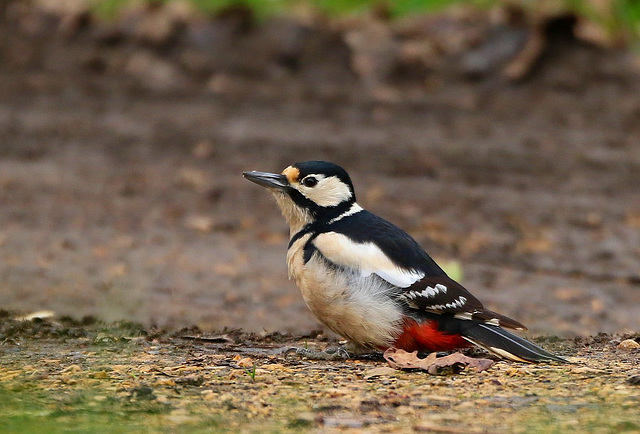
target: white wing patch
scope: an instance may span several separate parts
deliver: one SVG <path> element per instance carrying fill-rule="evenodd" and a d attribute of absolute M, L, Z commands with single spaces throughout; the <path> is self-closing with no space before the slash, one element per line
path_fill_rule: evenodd
<path fill-rule="evenodd" d="M 421 308 L 416 301 L 416 299 L 434 298 L 447 293 L 447 287 L 442 284 L 437 284 L 432 287 L 428 285 L 424 290 L 420 291 L 415 290 L 406 292 L 400 296 L 405 299 L 410 307 L 418 309 Z M 463 296 L 459 296 L 451 302 L 443 304 L 435 304 L 422 306 L 423 309 L 438 311 L 441 310 L 451 310 L 458 309 L 465 305 L 467 301 L 467 298 Z M 471 314 L 466 313 L 462 313 L 460 319 L 471 319 Z"/>
<path fill-rule="evenodd" d="M 407 288 L 424 277 L 424 273 L 419 271 L 400 268 L 391 261 L 378 246 L 370 242 L 364 243 L 358 243 L 353 241 L 346 236 L 335 232 L 329 232 L 318 235 L 313 242 L 314 246 L 330 261 L 340 266 L 348 267 L 360 270 L 364 277 L 375 274 L 395 286 L 402 288 Z"/>
<path fill-rule="evenodd" d="M 419 297 L 430 298 L 434 298 L 440 294 L 446 294 L 447 290 L 446 286 L 442 284 L 436 284 L 434 287 L 428 286 L 422 291 L 409 291 L 401 296 L 408 301 L 412 301 Z"/>
<path fill-rule="evenodd" d="M 426 309 L 433 310 L 457 309 L 460 308 L 466 304 L 467 299 L 463 296 L 459 296 L 457 299 L 452 302 L 444 304 L 432 305 L 430 305 L 426 306 Z"/>
<path fill-rule="evenodd" d="M 465 320 L 474 320 L 473 315 L 476 313 L 481 313 L 477 311 L 473 312 L 464 312 L 455 314 L 454 317 L 458 319 Z M 490 325 L 499 327 L 501 326 L 499 318 L 490 318 L 492 319 L 484 320 L 484 323 Z"/>

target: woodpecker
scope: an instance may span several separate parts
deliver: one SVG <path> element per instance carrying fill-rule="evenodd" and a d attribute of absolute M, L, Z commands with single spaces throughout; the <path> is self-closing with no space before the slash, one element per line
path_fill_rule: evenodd
<path fill-rule="evenodd" d="M 364 209 L 357 203 L 353 184 L 347 172 L 338 165 L 323 161 L 305 161 L 287 167 L 281 174 L 252 171 L 242 173 L 245 178 L 270 190 L 290 228 L 290 240 L 287 253 L 288 276 L 294 279 L 308 307 L 317 318 L 331 330 L 347 339 L 352 347 L 361 350 L 382 350 L 393 347 L 409 351 L 445 351 L 476 345 L 499 357 L 520 362 L 567 361 L 504 329 L 526 330 L 525 326 L 517 321 L 488 309 L 462 285 L 451 279 L 426 251 L 407 233 L 392 223 Z"/>

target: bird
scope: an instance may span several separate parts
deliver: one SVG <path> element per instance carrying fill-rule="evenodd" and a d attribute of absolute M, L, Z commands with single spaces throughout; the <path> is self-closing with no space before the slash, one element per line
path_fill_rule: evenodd
<path fill-rule="evenodd" d="M 290 238 L 286 258 L 289 278 L 294 280 L 307 306 L 320 322 L 348 341 L 350 350 L 355 353 L 396 348 L 411 352 L 442 352 L 475 345 L 500 358 L 518 362 L 567 362 L 566 360 L 506 329 L 527 330 L 520 322 L 488 309 L 462 285 L 451 278 L 409 234 L 394 224 L 364 209 L 357 203 L 353 183 L 346 170 L 334 163 L 313 160 L 291 164 L 281 173 L 250 171 L 242 172 L 246 179 L 268 189 L 272 194 L 290 229 Z"/>

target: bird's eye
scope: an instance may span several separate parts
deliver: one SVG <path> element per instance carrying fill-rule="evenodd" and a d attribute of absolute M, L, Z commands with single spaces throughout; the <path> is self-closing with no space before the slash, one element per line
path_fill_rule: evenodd
<path fill-rule="evenodd" d="M 318 181 L 315 177 L 310 176 L 308 177 L 307 177 L 302 180 L 302 184 L 307 187 L 313 187 L 317 185 Z"/>

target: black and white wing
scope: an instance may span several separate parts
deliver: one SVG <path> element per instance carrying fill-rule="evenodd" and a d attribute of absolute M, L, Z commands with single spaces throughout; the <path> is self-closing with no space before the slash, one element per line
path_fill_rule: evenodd
<path fill-rule="evenodd" d="M 425 277 L 424 271 L 399 267 L 389 257 L 375 242 L 356 242 L 350 237 L 340 233 L 331 231 L 319 234 L 311 241 L 313 249 L 318 251 L 326 260 L 339 267 L 357 270 L 365 277 L 375 274 L 397 288 L 408 288 Z"/>
<path fill-rule="evenodd" d="M 357 213 L 328 225 L 311 239 L 306 248 L 305 256 L 309 259 L 313 251 L 318 251 L 325 259 L 337 266 L 359 270 L 364 277 L 374 274 L 398 288 L 398 299 L 411 309 L 438 314 L 449 314 L 459 319 L 481 321 L 493 325 L 525 330 L 525 326 L 514 320 L 484 308 L 481 302 L 462 286 L 450 278 L 411 236 L 393 224 L 369 212 L 363 210 Z"/>
<path fill-rule="evenodd" d="M 364 256 L 356 256 L 351 258 L 352 262 L 361 257 L 364 265 L 376 270 L 381 264 L 385 271 L 381 268 L 379 273 L 383 274 L 391 268 L 393 273 L 408 274 L 409 276 L 402 279 L 402 287 L 407 287 L 426 276 L 447 275 L 413 238 L 401 229 L 386 220 L 360 208 L 360 211 L 344 218 L 339 218 L 325 225 L 316 237 L 320 239 L 327 238 L 326 243 L 332 243 L 328 238 L 332 238 L 340 243 L 340 247 L 346 248 Z"/>
<path fill-rule="evenodd" d="M 406 302 L 410 308 L 421 311 L 439 314 L 452 314 L 456 319 L 473 320 L 496 326 L 522 330 L 527 330 L 524 325 L 510 318 L 485 308 L 482 303 L 461 285 L 447 276 L 426 277 L 415 283 L 400 294 L 399 298 Z"/>

